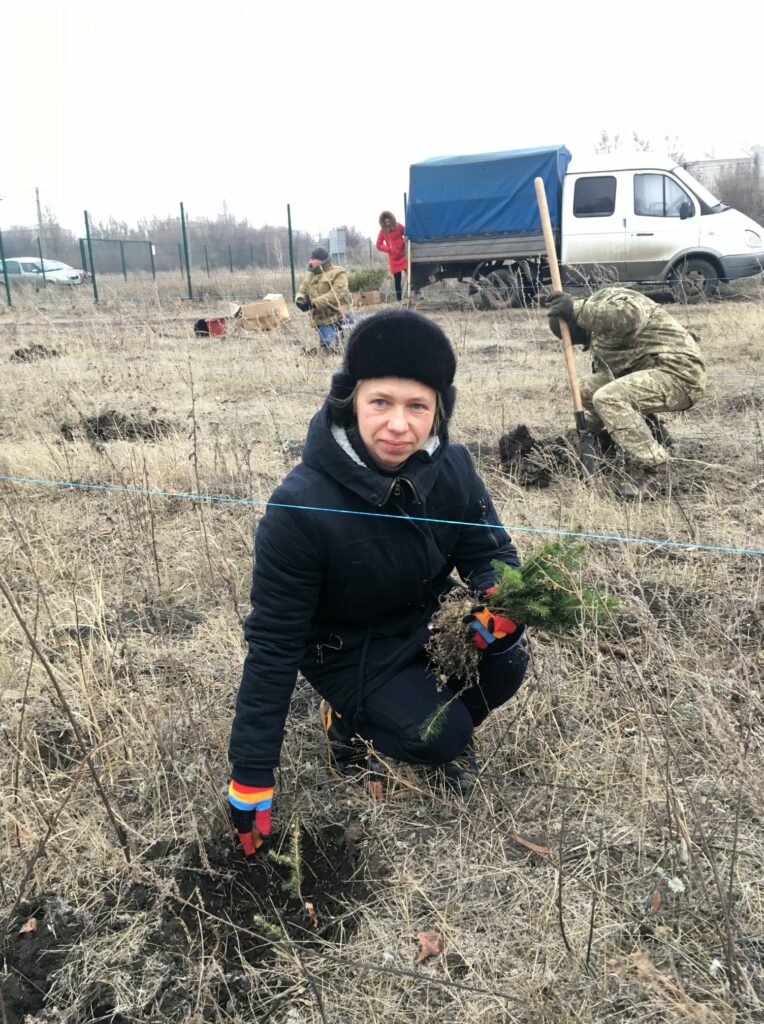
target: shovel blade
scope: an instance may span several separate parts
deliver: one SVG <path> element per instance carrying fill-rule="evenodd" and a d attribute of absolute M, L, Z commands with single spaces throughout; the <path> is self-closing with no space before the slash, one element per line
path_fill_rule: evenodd
<path fill-rule="evenodd" d="M 595 470 L 595 460 L 594 443 L 590 434 L 587 433 L 581 436 L 581 460 L 585 470 L 588 475 L 592 475 Z"/>

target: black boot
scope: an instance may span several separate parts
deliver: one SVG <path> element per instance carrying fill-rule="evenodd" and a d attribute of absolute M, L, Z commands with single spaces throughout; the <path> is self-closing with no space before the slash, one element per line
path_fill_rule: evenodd
<path fill-rule="evenodd" d="M 603 429 L 594 435 L 594 439 L 599 448 L 601 454 L 606 455 L 616 450 L 617 446 L 611 435 L 607 429 Z"/>
<path fill-rule="evenodd" d="M 480 770 L 477 754 L 477 745 L 473 736 L 464 751 L 459 757 L 452 760 L 441 766 L 440 770 L 446 786 L 459 795 L 466 797 L 472 792 L 479 776 Z"/>
<path fill-rule="evenodd" d="M 644 500 L 652 500 L 671 493 L 671 479 L 669 466 L 667 463 L 652 467 L 637 470 L 633 476 L 623 480 L 617 485 L 616 492 L 618 497 L 625 501 Z"/>

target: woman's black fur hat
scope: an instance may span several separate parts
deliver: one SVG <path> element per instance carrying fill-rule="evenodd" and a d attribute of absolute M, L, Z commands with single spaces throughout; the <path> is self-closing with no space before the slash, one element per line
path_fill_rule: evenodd
<path fill-rule="evenodd" d="M 333 376 L 330 396 L 335 407 L 334 418 L 345 426 L 353 422 L 353 410 L 344 405 L 358 382 L 363 380 L 390 376 L 416 380 L 434 389 L 441 397 L 446 421 L 451 417 L 455 403 L 456 393 L 453 383 L 456 367 L 456 358 L 449 339 L 439 326 L 424 316 L 411 310 L 397 308 L 382 311 L 362 320 L 352 331 L 347 341 L 343 371 Z"/>

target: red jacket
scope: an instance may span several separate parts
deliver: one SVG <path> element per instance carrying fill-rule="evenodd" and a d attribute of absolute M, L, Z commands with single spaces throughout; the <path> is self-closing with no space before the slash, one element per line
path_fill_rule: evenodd
<path fill-rule="evenodd" d="M 394 274 L 407 269 L 406 250 L 404 239 L 404 225 L 399 223 L 389 232 L 380 231 L 376 243 L 377 249 L 388 254 L 390 272 Z"/>

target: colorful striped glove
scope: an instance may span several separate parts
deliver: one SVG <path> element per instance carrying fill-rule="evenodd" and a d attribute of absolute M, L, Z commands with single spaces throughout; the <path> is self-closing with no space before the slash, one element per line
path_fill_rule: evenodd
<path fill-rule="evenodd" d="M 273 792 L 273 787 L 251 786 L 230 779 L 228 796 L 232 821 L 238 835 L 244 854 L 248 857 L 254 855 L 271 831 L 271 811 Z"/>
<path fill-rule="evenodd" d="M 471 639 L 479 649 L 484 650 L 491 644 L 517 632 L 518 626 L 515 622 L 503 616 L 494 614 L 486 606 L 475 606 L 464 620 L 473 632 Z"/>
<path fill-rule="evenodd" d="M 503 616 L 492 613 L 486 605 L 477 605 L 471 609 L 470 614 L 464 617 L 463 622 L 467 624 L 472 632 L 472 642 L 481 650 L 485 650 L 493 643 L 517 632 L 519 626 L 513 621 Z M 483 592 L 486 597 L 490 596 L 496 588 L 493 586 Z"/>

